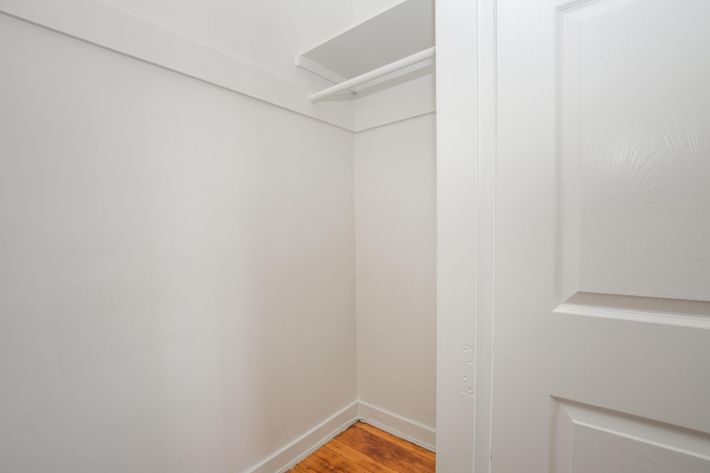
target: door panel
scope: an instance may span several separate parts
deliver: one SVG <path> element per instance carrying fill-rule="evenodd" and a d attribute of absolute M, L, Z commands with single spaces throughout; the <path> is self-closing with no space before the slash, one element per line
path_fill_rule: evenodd
<path fill-rule="evenodd" d="M 621 472 L 666 473 L 676 472 L 695 473 L 707 473 L 710 469 L 710 442 L 705 435 L 664 424 L 592 407 L 563 401 L 555 401 L 555 420 L 553 448 L 555 471 L 563 472 L 572 471 L 579 473 Z"/>
<path fill-rule="evenodd" d="M 703 0 L 607 0 L 566 2 L 547 0 L 498 0 L 497 5 L 497 145 L 492 460 L 493 472 L 646 473 L 710 472 L 710 86 L 710 2 Z"/>
<path fill-rule="evenodd" d="M 563 243 L 568 249 L 562 260 L 568 289 L 592 293 L 702 300 L 710 300 L 710 235 L 707 214 L 710 136 L 710 95 L 707 91 L 710 74 L 708 21 L 710 17 L 710 2 L 696 1 L 639 0 L 635 2 L 606 0 L 579 7 L 565 6 L 558 14 L 558 91 L 562 108 L 557 136 L 561 141 L 560 166 L 566 171 L 561 180 L 561 201 L 565 206 Z"/>

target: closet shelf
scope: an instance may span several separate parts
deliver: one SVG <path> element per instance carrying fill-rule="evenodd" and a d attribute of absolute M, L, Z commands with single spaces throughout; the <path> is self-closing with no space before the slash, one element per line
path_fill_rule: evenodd
<path fill-rule="evenodd" d="M 323 90 L 310 95 L 309 99 L 314 102 L 336 94 L 345 90 L 349 90 L 360 85 L 375 79 L 403 69 L 409 66 L 417 64 L 435 56 L 435 47 L 431 47 L 424 50 L 355 77 L 344 81 Z"/>
<path fill-rule="evenodd" d="M 313 102 L 346 90 L 352 90 L 365 83 L 388 74 L 394 75 L 398 70 L 411 71 L 416 64 L 425 65 L 430 58 L 434 56 L 434 0 L 406 0 L 391 8 L 344 31 L 297 56 L 295 64 L 337 84 L 309 96 Z"/>

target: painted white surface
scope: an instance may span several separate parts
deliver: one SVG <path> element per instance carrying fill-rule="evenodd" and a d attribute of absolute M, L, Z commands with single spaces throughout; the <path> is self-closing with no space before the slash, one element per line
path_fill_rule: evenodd
<path fill-rule="evenodd" d="M 403 2 L 405 0 L 353 0 L 353 11 L 356 22 L 364 21 L 394 6 Z"/>
<path fill-rule="evenodd" d="M 355 134 L 355 181 L 357 289 L 358 391 L 361 400 L 433 429 L 435 422 L 435 242 L 435 116 L 431 114 Z"/>
<path fill-rule="evenodd" d="M 485 327 L 477 327 L 487 292 L 485 282 L 491 273 L 484 271 L 486 260 L 476 253 L 484 242 L 480 234 L 491 226 L 480 212 L 484 205 L 478 198 L 483 189 L 481 176 L 486 168 L 480 152 L 479 130 L 485 124 L 478 121 L 479 105 L 477 71 L 478 65 L 477 48 L 479 31 L 477 27 L 477 2 L 473 0 L 436 0 L 437 86 L 437 378 L 437 472 L 473 472 L 474 427 L 477 423 L 474 400 L 485 390 L 485 383 L 478 383 L 480 364 L 486 358 L 477 355 L 481 348 L 477 345 L 486 332 Z"/>
<path fill-rule="evenodd" d="M 690 1 L 678 2 L 671 17 L 667 14 L 668 6 L 660 1 L 643 1 L 624 7 L 608 6 L 612 11 L 606 14 L 588 15 L 566 22 L 574 30 L 569 34 L 579 34 L 572 24 L 576 21 L 585 27 L 581 40 L 566 40 L 564 47 L 571 63 L 575 56 L 580 67 L 570 66 L 563 72 L 569 106 L 564 136 L 569 141 L 580 139 L 578 144 L 571 143 L 562 157 L 568 180 L 580 183 L 563 187 L 563 200 L 570 202 L 566 216 L 580 225 L 565 233 L 563 244 L 580 252 L 578 267 L 565 265 L 570 279 L 578 272 L 578 291 L 710 301 L 710 231 L 708 179 L 710 175 L 710 93 L 706 92 L 710 71 L 707 23 L 710 18 L 710 4 Z M 636 16 L 648 17 L 643 21 L 633 21 Z M 609 116 L 610 103 L 615 111 Z M 629 84 L 639 84 L 630 90 Z"/>
<path fill-rule="evenodd" d="M 214 48 L 225 52 L 274 75 L 295 83 L 317 88 L 326 83 L 309 73 L 294 67 L 294 57 L 300 52 L 350 26 L 353 22 L 353 0 L 238 0 L 103 0 L 138 16 L 150 20 Z"/>
<path fill-rule="evenodd" d="M 313 47 L 304 52 L 300 55 L 338 75 L 347 78 L 352 78 L 381 67 L 434 46 L 434 24 L 433 20 L 434 6 L 433 0 L 406 0 L 364 21 L 344 30 L 331 38 L 319 42 Z"/>
<path fill-rule="evenodd" d="M 378 87 L 372 87 L 358 94 L 354 104 L 354 124 L 356 132 L 364 131 L 376 127 L 417 116 L 435 112 L 436 108 L 436 89 L 434 73 L 434 65 L 414 71 L 407 77 L 401 77 L 394 81 L 405 80 L 398 84 L 388 83 Z"/>
<path fill-rule="evenodd" d="M 343 130 L 5 16 L 0 16 L 0 225 L 0 470 L 12 472 L 240 472 L 260 462 L 355 400 L 355 353 L 352 134 Z"/>
<path fill-rule="evenodd" d="M 306 432 L 295 440 L 271 455 L 255 466 L 249 469 L 247 473 L 285 473 L 320 447 L 356 422 L 361 419 L 360 411 L 362 407 L 360 401 L 355 401 Z"/>
<path fill-rule="evenodd" d="M 359 89 L 365 87 L 367 83 L 389 77 L 417 66 L 424 67 L 430 65 L 435 55 L 435 48 L 433 46 L 402 58 L 395 61 L 346 80 L 310 95 L 309 99 L 314 102 L 335 96 L 342 92 L 347 92 L 352 96 L 352 89 Z"/>
<path fill-rule="evenodd" d="M 308 94 L 330 84 L 325 80 L 303 71 L 299 73 L 309 75 L 311 80 L 303 82 L 286 75 L 281 75 L 264 70 L 235 56 L 233 52 L 208 45 L 146 19 L 126 12 L 110 4 L 95 0 L 74 0 L 69 8 L 65 3 L 52 0 L 36 0 L 29 2 L 18 0 L 0 0 L 0 12 L 7 14 L 121 53 L 234 91 L 351 130 L 353 126 L 352 105 L 346 102 L 332 102 L 315 105 L 308 99 Z M 289 71 L 298 69 L 290 62 Z M 204 7 L 206 2 L 192 3 Z"/>
<path fill-rule="evenodd" d="M 387 102 L 387 107 L 364 107 L 386 111 L 380 118 L 376 112 L 365 127 L 357 127 L 353 121 L 371 113 L 353 112 L 354 105 L 347 100 L 330 100 L 313 104 L 307 96 L 345 78 L 301 57 L 315 74 L 294 67 L 292 56 L 286 64 L 283 55 L 264 54 L 258 61 L 253 61 L 244 42 L 224 35 L 221 29 L 202 31 L 221 8 L 221 1 L 179 4 L 158 4 L 156 0 L 138 4 L 92 0 L 76 0 L 70 9 L 61 2 L 42 0 L 27 2 L 15 0 L 0 0 L 0 13 L 5 13 L 65 34 L 248 96 L 354 131 L 432 111 L 432 94 L 423 87 L 413 84 L 402 89 L 421 89 L 411 93 L 395 92 L 378 96 Z M 270 17 L 263 31 L 284 30 L 279 34 L 271 34 L 268 41 L 251 41 L 258 44 L 282 41 L 285 35 L 291 48 L 300 43 L 300 28 L 282 27 L 290 18 L 269 14 L 271 2 L 259 2 L 255 5 L 247 3 L 244 8 L 249 12 L 256 10 L 255 18 Z M 427 61 L 355 88 L 363 97 L 429 74 L 433 69 Z M 328 28 L 316 29 L 322 33 L 340 25 L 340 16 L 330 22 L 329 8 L 316 8 L 311 16 L 322 18 L 318 25 L 332 25 Z M 199 9 L 199 15 L 174 17 L 186 7 Z M 300 8 L 295 18 L 305 12 Z M 231 13 L 234 3 L 226 9 Z M 315 30 L 310 27 L 308 38 Z"/>
<path fill-rule="evenodd" d="M 428 450 L 435 451 L 436 435 L 435 430 L 430 426 L 373 405 L 363 401 L 359 401 L 359 417 L 363 421 L 403 439 L 407 440 Z"/>
<path fill-rule="evenodd" d="M 482 115 L 483 120 L 497 120 L 495 274 L 495 346 L 493 372 L 492 472 L 545 471 L 584 473 L 607 471 L 640 471 L 651 473 L 710 471 L 710 292 L 710 253 L 708 245 L 710 190 L 707 183 L 710 142 L 710 95 L 706 85 L 710 80 L 710 4 L 701 0 L 664 1 L 655 0 L 580 2 L 511 0 L 497 3 L 497 116 Z"/>
<path fill-rule="evenodd" d="M 358 400 L 345 407 L 306 432 L 253 467 L 249 469 L 247 473 L 285 473 L 309 455 L 356 422 L 362 421 L 429 450 L 435 451 L 435 430 L 418 422 L 399 415 L 368 403 Z"/>
<path fill-rule="evenodd" d="M 257 465 L 249 469 L 247 473 L 285 473 L 313 452 L 353 424 L 358 421 L 365 422 L 394 435 L 430 450 L 435 451 L 435 430 L 418 422 L 399 415 L 368 403 L 358 400 L 347 406 L 306 432 L 295 440 L 265 459 Z"/>

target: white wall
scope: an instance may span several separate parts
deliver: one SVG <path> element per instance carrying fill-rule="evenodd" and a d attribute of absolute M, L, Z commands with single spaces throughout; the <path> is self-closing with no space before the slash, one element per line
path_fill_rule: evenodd
<path fill-rule="evenodd" d="M 348 132 L 0 14 L 0 373 L 0 472 L 136 472 L 241 472 L 355 399 L 355 352 L 352 134 Z"/>
<path fill-rule="evenodd" d="M 435 423 L 435 398 L 436 386 L 435 355 L 436 351 L 435 276 L 435 115 L 431 113 L 355 134 L 355 195 L 356 221 L 358 390 L 361 400 L 433 430 Z"/>
<path fill-rule="evenodd" d="M 108 0 L 109 3 L 215 48 L 226 52 L 255 66 L 285 79 L 311 86 L 315 90 L 332 84 L 300 68 L 294 67 L 295 56 L 348 27 L 353 23 L 353 3 L 359 0 L 204 0 Z"/>
<path fill-rule="evenodd" d="M 416 116 L 435 112 L 436 108 L 434 68 L 432 64 L 381 86 L 376 86 L 359 94 L 358 99 L 354 101 L 354 119 L 356 132 L 362 131 Z"/>
<path fill-rule="evenodd" d="M 354 16 L 356 21 L 361 21 L 369 18 L 404 1 L 405 0 L 353 0 L 353 8 Z"/>

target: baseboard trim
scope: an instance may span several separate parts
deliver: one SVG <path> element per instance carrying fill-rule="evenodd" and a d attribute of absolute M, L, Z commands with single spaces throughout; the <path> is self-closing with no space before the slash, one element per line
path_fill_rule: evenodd
<path fill-rule="evenodd" d="M 422 447 L 431 451 L 435 451 L 435 430 L 420 423 L 365 402 L 357 400 L 340 410 L 251 468 L 247 469 L 244 473 L 285 473 L 309 455 L 356 422 L 362 421 Z"/>
<path fill-rule="evenodd" d="M 363 401 L 359 401 L 359 410 L 358 417 L 363 421 L 403 439 L 411 442 L 433 452 L 435 451 L 436 439 L 436 434 L 435 429 L 382 408 L 373 405 Z"/>
<path fill-rule="evenodd" d="M 247 470 L 243 473 L 283 473 L 287 471 L 324 444 L 359 420 L 358 414 L 359 406 L 358 401 L 354 401 L 296 439 L 271 455 L 261 462 Z"/>

